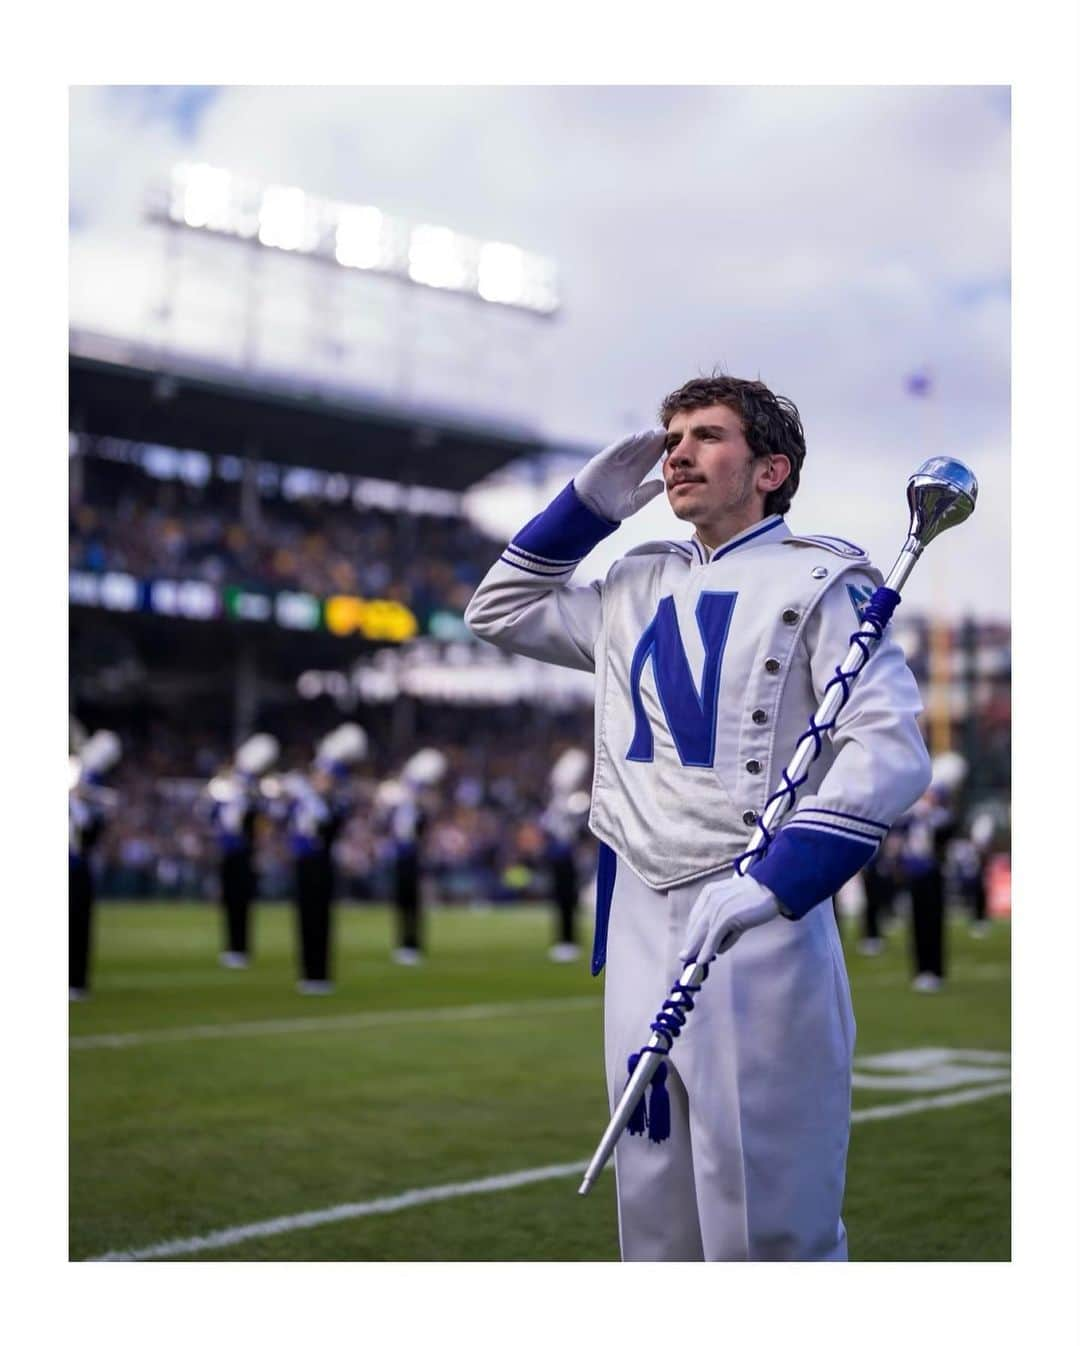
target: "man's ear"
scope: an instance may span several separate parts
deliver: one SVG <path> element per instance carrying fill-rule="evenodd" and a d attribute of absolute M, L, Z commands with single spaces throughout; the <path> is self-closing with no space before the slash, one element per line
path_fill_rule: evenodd
<path fill-rule="evenodd" d="M 771 454 L 765 465 L 762 475 L 759 479 L 760 484 L 768 493 L 781 486 L 791 473 L 791 463 L 785 454 Z"/>

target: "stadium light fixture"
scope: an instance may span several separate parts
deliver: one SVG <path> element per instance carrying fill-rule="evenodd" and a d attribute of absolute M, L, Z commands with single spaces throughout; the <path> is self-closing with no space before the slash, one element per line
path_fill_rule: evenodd
<path fill-rule="evenodd" d="M 408 273 L 411 279 L 418 283 L 438 288 L 458 290 L 466 288 L 467 272 L 465 257 L 465 239 L 445 227 L 421 225 L 412 231 L 409 247 Z"/>
<path fill-rule="evenodd" d="M 342 266 L 365 269 L 379 268 L 387 260 L 384 239 L 384 217 L 381 211 L 373 207 L 356 207 L 348 206 L 342 208 L 338 216 L 335 238 L 335 258 Z"/>
<path fill-rule="evenodd" d="M 525 272 L 521 304 L 537 312 L 547 314 L 555 312 L 559 306 L 556 271 L 553 263 L 547 259 L 536 255 L 526 255 L 524 267 Z"/>
<path fill-rule="evenodd" d="M 175 225 L 254 241 L 263 246 L 306 255 L 347 268 L 379 273 L 428 287 L 461 293 L 486 301 L 549 316 L 559 309 L 555 267 L 549 260 L 507 243 L 478 240 L 442 226 L 412 223 L 389 215 L 374 206 L 335 202 L 307 194 L 300 188 L 281 185 L 261 186 L 206 163 L 182 163 L 174 166 L 168 206 L 163 208 L 154 197 L 150 213 Z"/>
<path fill-rule="evenodd" d="M 227 171 L 202 163 L 179 166 L 174 178 L 173 214 L 191 228 L 204 228 L 214 231 L 231 231 L 232 177 Z"/>
<path fill-rule="evenodd" d="M 312 224 L 314 212 L 305 193 L 300 188 L 272 186 L 264 190 L 260 207 L 258 241 L 264 245 L 288 251 L 308 251 L 314 241 Z"/>
<path fill-rule="evenodd" d="M 504 243 L 493 242 L 482 244 L 478 269 L 478 292 L 482 298 L 490 302 L 513 304 L 521 303 L 524 297 L 525 273 L 525 255 L 520 248 Z"/>

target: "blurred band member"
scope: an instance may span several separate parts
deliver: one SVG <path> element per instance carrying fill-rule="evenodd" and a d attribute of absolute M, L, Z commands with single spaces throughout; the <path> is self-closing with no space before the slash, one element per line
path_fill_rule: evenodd
<path fill-rule="evenodd" d="M 987 918 L 987 889 L 985 871 L 995 832 L 993 816 L 986 812 L 976 813 L 971 823 L 968 836 L 955 839 L 950 852 L 959 894 L 967 905 L 971 918 L 970 934 L 978 939 L 989 934 L 990 924 Z"/>
<path fill-rule="evenodd" d="M 105 774 L 121 757 L 121 745 L 116 735 L 105 729 L 85 740 L 71 761 L 71 780 L 69 788 L 69 1001 L 86 999 L 89 987 L 89 968 L 94 897 L 94 883 L 89 854 L 103 832 L 109 812 L 115 805 L 115 793 L 102 785 Z"/>
<path fill-rule="evenodd" d="M 556 939 L 548 955 L 555 962 L 570 962 L 581 956 L 574 924 L 578 902 L 578 878 L 575 860 L 575 847 L 581 836 L 589 806 L 588 784 L 589 756 L 579 748 L 570 748 L 561 755 L 550 773 L 549 782 L 550 797 L 548 806 L 541 818 L 546 841 L 546 856 L 556 917 Z"/>
<path fill-rule="evenodd" d="M 902 863 L 905 883 L 911 899 L 911 928 L 914 975 L 911 988 L 920 992 L 937 992 L 941 987 L 945 973 L 945 863 L 947 846 L 955 831 L 955 821 L 944 785 L 932 785 L 901 822 L 903 840 Z"/>
<path fill-rule="evenodd" d="M 285 784 L 291 796 L 288 818 L 290 842 L 295 864 L 295 890 L 300 956 L 300 979 L 297 986 L 301 994 L 329 994 L 334 989 L 330 973 L 331 909 L 335 893 L 334 844 L 353 807 L 347 785 L 350 767 L 365 755 L 367 743 L 365 732 L 356 724 L 344 724 L 321 741 L 309 773 L 289 776 Z"/>
<path fill-rule="evenodd" d="M 862 936 L 857 949 L 862 954 L 872 956 L 879 954 L 884 946 L 882 922 L 891 918 L 897 889 L 898 840 L 890 834 L 861 872 L 865 898 L 862 915 Z"/>
<path fill-rule="evenodd" d="M 392 957 L 401 966 L 416 966 L 422 961 L 423 951 L 421 928 L 421 848 L 430 818 L 429 793 L 444 777 L 447 766 L 446 757 L 433 747 L 420 750 L 409 759 L 398 778 L 383 782 L 377 795 L 377 801 L 393 844 L 393 897 L 396 942 Z"/>
<path fill-rule="evenodd" d="M 277 740 L 269 734 L 256 734 L 237 750 L 231 771 L 211 781 L 207 789 L 212 802 L 210 813 L 220 850 L 220 884 L 225 930 L 225 947 L 219 958 L 223 966 L 234 969 L 247 968 L 250 954 L 250 913 L 257 891 L 257 879 L 254 861 L 255 828 L 260 806 L 258 779 L 277 759 L 279 748 Z"/>

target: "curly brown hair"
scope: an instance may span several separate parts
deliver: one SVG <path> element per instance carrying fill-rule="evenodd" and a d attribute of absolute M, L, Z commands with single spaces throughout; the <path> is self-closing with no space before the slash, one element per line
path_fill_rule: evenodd
<path fill-rule="evenodd" d="M 788 478 L 765 498 L 765 516 L 786 513 L 797 490 L 806 450 L 803 428 L 797 407 L 787 398 L 776 395 L 762 382 L 715 374 L 690 380 L 665 398 L 660 409 L 660 419 L 666 430 L 675 413 L 719 405 L 727 406 L 740 417 L 746 441 L 754 458 L 780 453 L 788 459 L 791 469 Z"/>

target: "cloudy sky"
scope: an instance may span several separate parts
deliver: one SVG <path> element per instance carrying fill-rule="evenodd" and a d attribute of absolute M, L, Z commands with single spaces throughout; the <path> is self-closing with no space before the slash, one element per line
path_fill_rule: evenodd
<path fill-rule="evenodd" d="M 798 403 L 807 429 L 808 460 L 791 521 L 796 531 L 839 533 L 863 543 L 884 569 L 903 540 L 905 476 L 930 453 L 953 453 L 976 469 L 983 493 L 974 520 L 928 553 L 936 600 L 945 611 L 1006 616 L 1009 602 L 1010 112 L 1008 89 L 995 87 L 781 88 L 772 87 L 230 88 L 76 88 L 71 96 L 71 298 L 73 323 L 144 336 L 160 282 L 161 238 L 143 219 L 147 190 L 179 160 L 200 159 L 246 176 L 520 245 L 557 261 L 563 309 L 555 321 L 526 323 L 518 378 L 490 384 L 480 375 L 467 386 L 476 411 L 510 414 L 556 440 L 596 446 L 653 419 L 660 398 L 684 379 L 714 367 L 763 380 Z M 661 500 L 616 536 L 612 551 L 672 530 L 672 517 Z M 533 505 L 519 487 L 488 493 L 508 528 Z M 905 382 L 916 371 L 930 376 L 929 396 L 912 397 Z"/>

